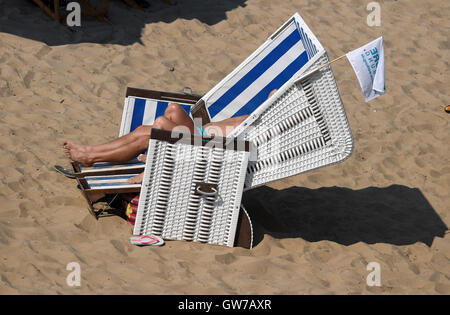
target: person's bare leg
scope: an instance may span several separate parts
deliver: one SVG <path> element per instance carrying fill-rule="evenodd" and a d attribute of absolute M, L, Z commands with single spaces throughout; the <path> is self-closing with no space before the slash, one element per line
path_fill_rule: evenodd
<path fill-rule="evenodd" d="M 64 153 L 69 156 L 71 150 L 75 150 L 79 152 L 84 152 L 89 153 L 109 151 L 116 149 L 119 147 L 124 146 L 135 141 L 140 137 L 146 135 L 150 135 L 152 125 L 142 125 L 137 128 L 130 133 L 121 137 L 115 139 L 106 143 L 98 145 L 84 145 L 76 144 L 70 141 L 65 141 L 63 144 Z"/>
<path fill-rule="evenodd" d="M 108 151 L 90 152 L 79 151 L 74 149 L 70 150 L 69 157 L 72 161 L 80 162 L 83 165 L 91 165 L 96 162 L 101 162 L 105 161 L 112 162 L 124 162 L 132 159 L 138 155 L 141 152 L 145 151 L 148 145 L 149 136 L 141 136 L 141 137 L 130 143 L 125 146 L 116 148 Z"/>
<path fill-rule="evenodd" d="M 171 103 L 166 110 L 164 116 L 177 126 L 169 130 L 176 130 L 177 127 L 182 126 L 187 127 L 192 134 L 194 131 L 194 125 L 192 120 L 189 116 L 184 110 L 181 106 L 175 103 Z M 133 183 L 142 183 L 144 174 L 143 172 L 129 179 L 128 178 L 128 182 Z M 145 163 L 146 159 L 146 155 L 141 155 L 138 159 Z"/>
<path fill-rule="evenodd" d="M 249 116 L 247 115 L 242 115 L 244 116 L 240 116 L 227 119 L 223 120 L 219 122 L 207 123 L 209 124 L 204 125 L 205 131 L 206 131 L 208 135 L 215 136 L 221 136 L 225 137 L 227 136 Z M 272 97 L 277 91 L 277 89 L 273 89 L 269 94 L 268 98 Z"/>
<path fill-rule="evenodd" d="M 217 122 L 207 123 L 209 124 L 204 125 L 204 128 L 207 134 L 211 136 L 218 136 L 225 137 L 227 136 L 249 116 L 247 115 L 242 115 L 244 116 L 240 116 L 227 119 Z"/>
<path fill-rule="evenodd" d="M 72 161 L 79 162 L 86 166 L 96 162 L 124 162 L 133 158 L 147 149 L 151 130 L 150 128 L 150 132 L 146 133 L 138 137 L 134 141 L 126 143 L 120 146 L 113 146 L 111 150 L 97 151 L 86 151 L 74 149 L 70 149 L 68 156 Z M 153 127 L 160 129 L 171 130 L 177 126 L 177 125 L 164 116 L 161 116 L 156 119 Z"/>
<path fill-rule="evenodd" d="M 171 130 L 180 125 L 187 127 L 192 133 L 193 127 L 193 122 L 180 105 L 173 103 L 168 106 L 163 117 L 158 117 L 155 121 L 154 125 L 140 126 L 130 133 L 124 136 L 104 144 L 92 146 L 83 146 L 66 140 L 63 145 L 64 152 L 66 156 L 77 161 L 88 164 L 92 161 L 102 160 L 103 159 L 110 156 L 114 156 L 116 160 L 121 160 L 128 154 L 124 154 L 123 150 L 129 146 L 132 148 L 138 147 L 135 143 L 140 137 L 145 136 L 149 137 L 153 127 L 161 129 Z"/>
<path fill-rule="evenodd" d="M 191 132 L 191 134 L 194 130 L 194 124 L 192 120 L 188 114 L 186 112 L 180 105 L 175 103 L 170 103 L 165 112 L 164 116 L 177 125 L 188 127 Z"/>
<path fill-rule="evenodd" d="M 243 122 L 249 115 L 245 115 L 224 120 L 219 122 L 206 124 L 205 129 L 208 134 L 212 136 L 226 136 L 228 132 L 232 131 L 235 128 Z M 143 172 L 127 180 L 128 182 L 133 183 L 142 183 L 144 174 Z M 146 155 L 141 154 L 138 159 L 142 162 L 146 162 Z M 193 132 L 193 123 L 192 125 L 191 132 Z"/>
<path fill-rule="evenodd" d="M 141 125 L 128 134 L 103 144 L 97 145 L 83 145 L 74 143 L 70 141 L 64 141 L 63 146 L 65 155 L 69 157 L 71 149 L 80 152 L 92 153 L 99 152 L 110 151 L 126 145 L 135 141 L 140 137 L 146 135 L 150 135 L 153 125 Z M 164 114 L 165 117 L 176 124 L 188 127 L 193 132 L 193 123 L 189 116 L 183 108 L 179 104 L 171 103 L 167 108 Z"/>

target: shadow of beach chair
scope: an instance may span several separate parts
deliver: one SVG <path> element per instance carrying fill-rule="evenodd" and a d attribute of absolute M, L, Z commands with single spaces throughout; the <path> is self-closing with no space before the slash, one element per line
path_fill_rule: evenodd
<path fill-rule="evenodd" d="M 122 0 L 129 6 L 139 10 L 143 10 L 149 7 L 150 5 L 147 0 Z M 169 5 L 176 5 L 177 3 L 176 1 L 172 0 L 160 0 L 163 2 Z"/>
<path fill-rule="evenodd" d="M 70 1 L 50 0 L 32 0 L 51 17 L 58 22 L 65 24 L 65 19 L 67 15 L 66 11 L 66 7 L 62 5 Z M 102 5 L 100 9 L 97 9 L 91 4 L 89 0 L 81 0 L 77 1 L 84 7 L 82 14 L 84 16 L 92 16 L 96 17 L 101 21 L 105 23 L 110 23 L 107 19 L 109 8 L 109 0 L 102 0 Z"/>

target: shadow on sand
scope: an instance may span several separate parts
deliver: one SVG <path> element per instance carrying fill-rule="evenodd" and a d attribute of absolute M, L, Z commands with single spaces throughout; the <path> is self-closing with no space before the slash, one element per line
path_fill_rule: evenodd
<path fill-rule="evenodd" d="M 72 31 L 53 20 L 30 0 L 0 0 L 0 32 L 8 33 L 30 39 L 43 42 L 52 46 L 85 42 L 130 45 L 141 41 L 141 33 L 146 24 L 158 22 L 169 23 L 179 18 L 190 20 L 197 19 L 204 24 L 213 25 L 226 19 L 226 13 L 240 6 L 244 7 L 247 0 L 179 0 L 177 5 L 169 5 L 161 1 L 149 1 L 152 5 L 144 11 L 137 10 L 129 7 L 121 0 L 110 0 L 109 19 L 113 25 L 103 23 L 93 18 L 83 18 L 81 26 Z"/>
<path fill-rule="evenodd" d="M 264 186 L 244 193 L 243 202 L 252 220 L 255 238 L 254 242 L 255 246 L 260 242 L 265 234 L 278 238 L 300 238 L 312 242 L 327 240 L 344 245 L 349 245 L 359 242 L 371 244 L 378 243 L 387 243 L 395 245 L 405 245 L 422 242 L 430 246 L 436 236 L 443 237 L 448 228 L 443 222 L 419 189 L 398 185 L 393 185 L 385 188 L 379 188 L 371 187 L 359 190 L 337 187 L 332 187 L 313 189 L 294 187 L 282 190 L 277 190 Z"/>

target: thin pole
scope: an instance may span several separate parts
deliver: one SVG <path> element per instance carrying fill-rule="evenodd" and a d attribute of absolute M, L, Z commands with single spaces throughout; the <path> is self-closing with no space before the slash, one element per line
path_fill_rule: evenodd
<path fill-rule="evenodd" d="M 341 59 L 347 55 L 345 54 L 341 56 L 323 65 L 316 69 L 316 71 L 335 62 Z"/>
<path fill-rule="evenodd" d="M 343 55 L 342 55 L 325 64 L 324 64 L 313 70 L 308 73 L 297 80 L 296 81 L 295 83 L 297 83 L 307 77 L 323 68 L 330 65 L 331 64 L 345 57 L 347 55 L 345 54 Z"/>
<path fill-rule="evenodd" d="M 60 21 L 61 23 L 60 13 L 59 0 L 54 0 L 54 9 L 55 17 L 59 23 Z"/>

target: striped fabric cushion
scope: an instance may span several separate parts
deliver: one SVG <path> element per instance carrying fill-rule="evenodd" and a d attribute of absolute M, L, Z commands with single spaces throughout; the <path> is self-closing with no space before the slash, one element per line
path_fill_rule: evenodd
<path fill-rule="evenodd" d="M 136 159 L 130 161 L 122 163 L 100 162 L 95 163 L 91 166 L 85 166 L 79 165 L 81 171 L 84 172 L 97 172 L 113 171 L 119 169 L 128 169 L 130 170 L 143 168 L 146 164 L 141 162 Z"/>
<path fill-rule="evenodd" d="M 220 121 L 228 118 L 251 114 L 265 101 L 272 90 L 279 89 L 302 69 L 309 60 L 318 52 L 323 49 L 318 41 L 297 13 L 283 26 L 282 30 L 277 32 L 228 76 L 203 97 L 210 116 L 211 121 Z"/>
<path fill-rule="evenodd" d="M 136 174 L 128 174 L 126 175 L 116 175 L 94 176 L 86 176 L 85 178 L 91 190 L 92 189 L 99 189 L 120 188 L 127 188 L 140 187 L 140 184 L 132 184 L 126 181 L 130 178 L 136 176 Z"/>

